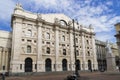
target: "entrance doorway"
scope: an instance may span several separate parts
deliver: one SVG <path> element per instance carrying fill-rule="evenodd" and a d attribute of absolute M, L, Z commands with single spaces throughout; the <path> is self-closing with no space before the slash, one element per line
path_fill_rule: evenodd
<path fill-rule="evenodd" d="M 25 72 L 32 72 L 32 59 L 30 58 L 26 58 L 25 61 Z"/>
<path fill-rule="evenodd" d="M 80 60 L 77 60 L 76 62 L 77 66 L 77 70 L 81 70 L 80 64 Z"/>
<path fill-rule="evenodd" d="M 67 61 L 68 60 L 64 59 L 62 61 L 62 67 L 63 71 L 67 71 Z"/>
<path fill-rule="evenodd" d="M 92 67 L 91 60 L 88 60 L 88 70 L 92 71 Z"/>
<path fill-rule="evenodd" d="M 52 71 L 51 66 L 51 58 L 50 60 L 49 58 L 45 60 L 45 70 L 48 71 Z"/>

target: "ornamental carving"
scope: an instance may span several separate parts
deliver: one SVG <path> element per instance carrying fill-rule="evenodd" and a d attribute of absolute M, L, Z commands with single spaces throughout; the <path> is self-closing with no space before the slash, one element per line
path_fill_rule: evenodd
<path fill-rule="evenodd" d="M 37 20 L 41 20 L 42 18 L 41 14 L 37 14 Z"/>
<path fill-rule="evenodd" d="M 72 21 L 68 21 L 68 26 L 71 26 L 72 25 Z"/>
<path fill-rule="evenodd" d="M 54 21 L 55 24 L 60 24 L 60 22 L 58 18 L 55 18 Z"/>

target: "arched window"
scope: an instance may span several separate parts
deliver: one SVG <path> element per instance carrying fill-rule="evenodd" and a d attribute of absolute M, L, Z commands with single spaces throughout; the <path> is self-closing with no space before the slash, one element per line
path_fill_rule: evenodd
<path fill-rule="evenodd" d="M 65 41 L 65 36 L 63 34 L 62 39 L 62 41 Z"/>
<path fill-rule="evenodd" d="M 63 49 L 63 55 L 66 55 L 66 49 Z"/>
<path fill-rule="evenodd" d="M 50 39 L 50 33 L 46 33 L 46 38 L 49 39 Z"/>
<path fill-rule="evenodd" d="M 48 46 L 46 52 L 48 54 L 50 54 L 50 48 Z"/>
<path fill-rule="evenodd" d="M 32 35 L 32 31 L 29 29 L 28 28 L 26 35 L 27 37 L 31 37 Z"/>
<path fill-rule="evenodd" d="M 27 47 L 27 53 L 31 53 L 31 46 L 29 44 Z"/>
<path fill-rule="evenodd" d="M 66 26 L 67 25 L 66 21 L 62 20 L 60 20 L 60 24 L 63 26 Z"/>

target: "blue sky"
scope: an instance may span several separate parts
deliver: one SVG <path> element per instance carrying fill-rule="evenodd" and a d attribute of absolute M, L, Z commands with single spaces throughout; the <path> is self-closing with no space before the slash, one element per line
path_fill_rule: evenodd
<path fill-rule="evenodd" d="M 47 13 L 62 13 L 68 16 L 73 19 L 77 19 L 79 23 L 85 26 L 89 26 L 91 23 L 96 33 L 96 39 L 98 39 L 102 41 L 111 40 L 109 41 L 115 43 L 116 41 L 115 37 L 113 36 L 116 34 L 114 24 L 117 24 L 115 23 L 120 22 L 120 1 L 118 0 L 0 0 L 0 30 L 12 31 L 10 30 L 12 30 L 10 26 L 11 25 L 10 23 L 11 19 L 11 15 L 13 12 L 14 8 L 16 4 L 16 3 L 20 2 L 22 4 L 23 8 L 27 10 L 32 12 Z"/>

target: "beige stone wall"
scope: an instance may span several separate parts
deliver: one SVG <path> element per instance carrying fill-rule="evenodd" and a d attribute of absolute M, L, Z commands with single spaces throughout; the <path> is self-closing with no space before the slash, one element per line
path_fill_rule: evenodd
<path fill-rule="evenodd" d="M 32 71 L 35 72 L 44 72 L 46 71 L 45 67 L 46 63 L 46 60 L 51 60 L 51 70 L 54 71 L 63 71 L 63 67 L 61 67 L 65 65 L 62 64 L 63 60 L 66 60 L 67 62 L 67 69 L 68 71 L 73 70 L 75 70 L 74 50 L 74 38 L 72 26 L 71 22 L 72 20 L 68 17 L 62 14 L 34 14 L 23 10 L 21 6 L 17 5 L 17 7 L 16 7 L 12 17 L 12 26 L 13 30 L 12 37 L 12 56 L 10 68 L 11 70 L 9 71 L 14 72 L 25 72 L 25 61 L 27 58 L 31 58 L 32 60 Z M 88 70 L 88 60 L 92 61 L 91 62 L 91 68 L 93 69 L 97 69 L 97 62 L 95 44 L 95 39 L 94 37 L 95 35 L 92 28 L 90 27 L 86 28 L 83 26 L 77 25 L 75 22 L 75 38 L 77 39 L 76 46 L 76 50 L 78 51 L 77 56 L 77 60 L 81 61 L 80 62 L 80 66 L 81 70 Z M 31 46 L 31 52 L 28 53 L 27 50 L 27 46 Z M 48 54 L 47 52 L 47 48 L 50 48 L 50 53 Z M 63 54 L 63 49 L 65 49 L 66 50 L 66 54 Z M 37 65 L 37 69 L 35 69 L 35 65 Z M 79 28 L 76 27 L 79 26 Z"/>
<path fill-rule="evenodd" d="M 11 48 L 11 33 L 9 32 L 0 30 L 0 72 L 4 72 L 3 71 L 7 72 L 9 70 L 10 62 Z M 4 67 L 4 71 L 3 69 Z"/>

